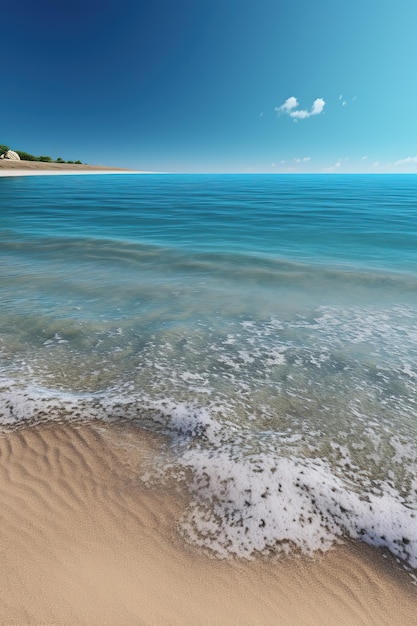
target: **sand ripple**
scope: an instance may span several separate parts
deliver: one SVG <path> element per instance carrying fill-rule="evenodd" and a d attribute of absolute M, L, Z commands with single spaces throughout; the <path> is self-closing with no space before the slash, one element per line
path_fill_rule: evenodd
<path fill-rule="evenodd" d="M 182 495 L 165 487 L 147 489 L 139 478 L 141 466 L 160 452 L 159 440 L 143 432 L 123 427 L 43 425 L 0 435 L 0 547 L 2 558 L 0 593 L 0 624 L 179 624 L 270 625 L 361 624 L 415 624 L 417 594 L 408 577 L 389 556 L 362 544 L 342 547 L 314 560 L 290 558 L 273 561 L 264 558 L 253 562 L 221 562 L 211 559 L 182 544 L 177 531 L 177 522 L 186 505 Z"/>

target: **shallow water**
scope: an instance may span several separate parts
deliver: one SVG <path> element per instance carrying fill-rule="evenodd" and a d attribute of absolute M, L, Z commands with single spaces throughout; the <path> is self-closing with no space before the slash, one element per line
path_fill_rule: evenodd
<path fill-rule="evenodd" d="M 417 179 L 413 176 L 134 175 L 6 178 L 0 179 L 0 295 L 1 419 L 4 429 L 43 419 L 83 419 L 126 420 L 168 435 L 171 450 L 150 469 L 144 480 L 162 480 L 169 474 L 187 482 L 193 501 L 181 527 L 185 537 L 220 556 L 250 556 L 259 552 L 325 549 L 342 536 L 358 537 L 374 545 L 384 545 L 410 565 L 417 567 L 417 365 Z"/>

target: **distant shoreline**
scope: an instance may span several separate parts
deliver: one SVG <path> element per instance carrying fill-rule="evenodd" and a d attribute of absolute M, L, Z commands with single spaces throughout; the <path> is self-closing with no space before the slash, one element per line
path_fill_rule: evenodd
<path fill-rule="evenodd" d="M 18 160 L 20 161 L 4 160 L 0 160 L 0 176 L 17 175 L 55 174 L 100 173 L 141 173 L 136 170 L 132 170 L 125 168 L 121 168 L 95 165 L 62 163 L 30 161 Z"/>

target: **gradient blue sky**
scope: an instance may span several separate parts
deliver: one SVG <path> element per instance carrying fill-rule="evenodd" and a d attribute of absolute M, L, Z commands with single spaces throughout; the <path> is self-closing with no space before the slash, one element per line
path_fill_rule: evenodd
<path fill-rule="evenodd" d="M 292 171 L 417 171 L 417 0 L 256 0 L 50 0 L 3 1 L 0 11 L 2 58 L 1 66 L 0 141 L 16 149 L 86 162 L 163 171 L 244 171 L 267 172 Z"/>

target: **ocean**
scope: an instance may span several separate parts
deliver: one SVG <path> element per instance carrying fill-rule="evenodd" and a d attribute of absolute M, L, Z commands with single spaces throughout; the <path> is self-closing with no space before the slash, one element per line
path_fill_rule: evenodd
<path fill-rule="evenodd" d="M 175 480 L 189 492 L 189 505 L 178 529 L 187 541 L 220 558 L 323 551 L 340 541 L 354 538 L 389 550 L 408 567 L 417 568 L 417 175 L 133 175 L 20 176 L 0 179 L 0 425 L 3 431 L 50 421 L 68 422 L 95 421 L 133 425 L 163 435 L 166 446 L 139 477 L 148 484 Z"/>

